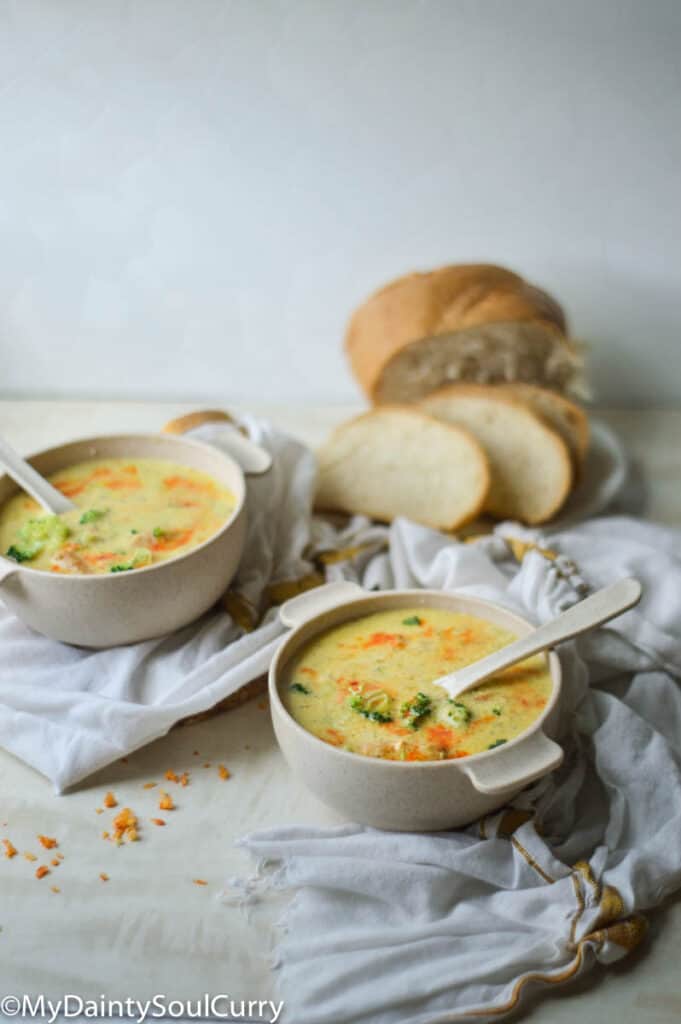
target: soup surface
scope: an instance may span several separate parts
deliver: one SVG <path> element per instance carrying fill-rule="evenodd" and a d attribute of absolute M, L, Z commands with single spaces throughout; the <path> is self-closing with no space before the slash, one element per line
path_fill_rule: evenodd
<path fill-rule="evenodd" d="M 320 739 L 343 749 L 368 756 L 409 761 L 467 757 L 505 743 L 524 731 L 544 710 L 553 687 L 545 655 L 540 655 L 514 666 L 453 701 L 444 689 L 432 683 L 435 679 L 490 654 L 517 638 L 512 634 L 480 618 L 443 609 L 420 607 L 379 612 L 340 625 L 313 639 L 293 661 L 282 691 L 282 701 L 297 722 Z"/>
<path fill-rule="evenodd" d="M 39 504 L 22 492 L 9 499 L 0 509 L 0 552 L 32 568 L 69 574 L 101 574 L 129 571 L 165 561 L 201 544 L 220 529 L 230 516 L 236 504 L 235 496 L 211 477 L 197 470 L 165 460 L 141 458 L 129 459 L 114 458 L 82 462 L 50 476 L 50 482 L 77 505 L 75 509 L 58 516 L 46 514 Z"/>

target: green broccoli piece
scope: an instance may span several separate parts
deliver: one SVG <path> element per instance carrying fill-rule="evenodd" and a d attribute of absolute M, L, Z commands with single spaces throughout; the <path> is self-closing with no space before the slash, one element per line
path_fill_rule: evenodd
<path fill-rule="evenodd" d="M 457 726 L 466 726 L 473 716 L 471 710 L 461 702 L 450 700 L 449 702 L 451 706 L 448 711 L 449 716 Z"/>
<path fill-rule="evenodd" d="M 39 546 L 35 554 L 47 543 L 50 542 L 57 546 L 67 539 L 71 532 L 67 524 L 56 515 L 49 515 L 30 520 L 22 526 L 19 532 L 19 536 L 25 547 Z"/>
<path fill-rule="evenodd" d="M 496 716 L 501 716 L 502 712 L 501 708 L 496 706 L 492 708 L 492 713 Z"/>
<path fill-rule="evenodd" d="M 28 520 L 19 530 L 17 543 L 10 546 L 6 555 L 19 562 L 28 561 L 34 558 L 41 553 L 47 543 L 51 543 L 53 547 L 58 547 L 70 534 L 70 528 L 55 514 Z"/>
<path fill-rule="evenodd" d="M 495 748 L 506 743 L 508 741 L 505 739 L 498 739 L 488 746 L 488 750 L 494 749 Z"/>
<path fill-rule="evenodd" d="M 405 723 L 412 729 L 416 729 L 421 725 L 423 721 L 432 711 L 432 699 L 427 695 L 419 691 L 416 696 L 411 700 L 404 703 L 400 709 L 400 713 Z"/>
<path fill-rule="evenodd" d="M 369 720 L 383 724 L 393 721 L 389 710 L 390 700 L 389 696 L 382 691 L 378 691 L 366 697 L 361 694 L 355 694 L 349 698 L 349 704 L 350 708 Z"/>
<path fill-rule="evenodd" d="M 36 556 L 42 548 L 38 546 L 37 550 L 22 548 L 20 548 L 15 545 L 11 545 L 6 552 L 6 556 L 14 560 L 19 563 L 30 560 Z"/>
<path fill-rule="evenodd" d="M 121 563 L 111 566 L 109 571 L 112 573 L 124 572 L 129 571 L 134 569 L 135 567 L 132 563 L 124 564 Z"/>
<path fill-rule="evenodd" d="M 166 531 L 161 528 L 157 526 L 152 531 L 154 537 L 158 539 L 166 536 Z"/>
<path fill-rule="evenodd" d="M 402 620 L 402 624 L 410 626 L 416 626 L 421 625 L 422 621 L 417 615 L 412 615 Z"/>
<path fill-rule="evenodd" d="M 83 525 L 95 522 L 102 518 L 105 514 L 104 510 L 93 509 L 89 509 L 82 514 L 79 520 L 79 524 Z"/>
<path fill-rule="evenodd" d="M 309 695 L 311 691 L 302 684 L 297 682 L 295 682 L 290 685 L 289 690 L 300 693 L 305 695 Z"/>

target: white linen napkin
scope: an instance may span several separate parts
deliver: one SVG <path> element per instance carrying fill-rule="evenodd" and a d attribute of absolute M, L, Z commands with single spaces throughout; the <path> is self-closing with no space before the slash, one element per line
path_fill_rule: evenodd
<path fill-rule="evenodd" d="M 177 721 L 210 708 L 265 672 L 283 630 L 274 610 L 265 615 L 258 628 L 249 633 L 224 610 L 216 610 L 175 634 L 139 644 L 103 651 L 89 651 L 55 643 L 25 627 L 2 604 L 0 591 L 0 744 L 51 779 L 58 793 L 106 765 L 165 734 Z M 248 533 L 243 559 L 230 592 L 257 623 L 270 585 L 308 575 L 314 568 L 309 559 L 317 551 L 346 546 L 361 536 L 367 558 L 374 544 L 385 545 L 387 532 L 358 516 L 343 531 L 311 516 L 315 466 L 311 451 L 265 422 L 247 416 L 241 421 L 252 438 L 273 454 L 273 467 L 267 475 L 248 479 Z M 602 425 L 595 426 L 588 465 L 565 513 L 571 517 L 603 509 L 622 487 L 625 459 L 616 438 Z M 223 433 L 233 428 L 210 422 L 192 431 L 190 436 L 220 446 Z M 330 564 L 326 576 L 336 578 L 342 569 Z"/>
<path fill-rule="evenodd" d="M 528 546 L 519 566 L 506 538 L 517 538 L 519 529 L 505 523 L 493 536 L 466 545 L 403 520 L 392 524 L 387 551 L 369 558 L 357 572 L 346 564 L 344 575 L 370 586 L 442 588 L 493 599 L 538 622 L 548 620 L 595 588 L 631 574 L 644 584 L 642 604 L 606 627 L 560 648 L 564 675 L 560 737 L 567 758 L 560 769 L 521 794 L 513 805 L 459 832 L 414 835 L 383 832 L 354 825 L 333 829 L 283 827 L 248 836 L 240 842 L 259 860 L 259 872 L 253 879 L 231 881 L 226 900 L 253 900 L 269 890 L 292 890 L 295 895 L 284 912 L 277 952 L 280 997 L 285 1001 L 284 1019 L 299 1024 L 431 1024 L 496 1017 L 514 1009 L 532 983 L 562 984 L 599 962 L 608 963 L 622 957 L 639 942 L 646 928 L 641 913 L 681 886 L 681 638 L 678 633 L 681 609 L 681 533 L 614 516 L 554 534 L 525 531 L 525 540 L 558 553 L 558 558 Z"/>

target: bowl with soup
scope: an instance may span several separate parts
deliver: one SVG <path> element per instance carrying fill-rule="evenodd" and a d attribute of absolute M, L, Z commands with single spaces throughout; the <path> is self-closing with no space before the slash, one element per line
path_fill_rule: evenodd
<path fill-rule="evenodd" d="M 454 701 L 434 680 L 488 655 L 535 629 L 532 624 L 492 602 L 444 591 L 408 590 L 368 593 L 351 583 L 334 583 L 297 597 L 282 606 L 281 617 L 291 630 L 271 663 L 269 683 L 273 722 L 279 745 L 294 773 L 322 801 L 350 820 L 381 828 L 411 831 L 440 830 L 464 825 L 503 806 L 527 785 L 556 768 L 562 762 L 562 750 L 550 736 L 555 730 L 561 682 L 560 664 L 555 652 L 539 655 L 502 672 Z"/>
<path fill-rule="evenodd" d="M 63 642 L 96 648 L 132 643 L 171 632 L 198 618 L 221 597 L 238 567 L 244 545 L 246 526 L 244 473 L 234 458 L 212 446 L 182 437 L 155 435 L 121 435 L 81 440 L 51 448 L 29 459 L 32 465 L 75 504 L 73 509 L 58 516 L 48 514 L 7 476 L 0 477 L 0 597 L 19 618 L 38 631 Z"/>

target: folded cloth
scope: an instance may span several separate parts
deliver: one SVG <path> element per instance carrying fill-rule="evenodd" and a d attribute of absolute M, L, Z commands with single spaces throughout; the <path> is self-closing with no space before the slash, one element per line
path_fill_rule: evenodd
<path fill-rule="evenodd" d="M 402 520 L 390 528 L 388 551 L 369 556 L 353 574 L 346 565 L 344 574 L 369 586 L 442 588 L 492 599 L 540 623 L 554 616 L 594 589 L 629 574 L 641 579 L 645 591 L 640 605 L 611 624 L 562 647 L 563 691 L 559 738 L 567 756 L 561 768 L 522 793 L 511 806 L 463 830 L 437 834 L 396 834 L 353 825 L 332 829 L 285 827 L 245 837 L 240 843 L 259 860 L 255 878 L 231 881 L 226 900 L 256 899 L 265 891 L 293 891 L 282 918 L 277 953 L 279 994 L 287 1006 L 283 1019 L 300 1024 L 430 1024 L 497 1017 L 514 1009 L 532 983 L 562 984 L 595 964 L 619 960 L 640 941 L 646 929 L 641 913 L 681 886 L 681 645 L 677 629 L 681 610 L 681 533 L 622 517 L 595 520 L 565 531 L 539 533 L 504 524 L 491 536 L 466 545 Z"/>
<path fill-rule="evenodd" d="M 248 531 L 244 555 L 223 607 L 175 634 L 139 644 L 103 651 L 89 651 L 58 644 L 29 630 L 0 604 L 0 744 L 50 778 L 59 792 L 107 764 L 165 734 L 178 720 L 209 709 L 266 671 L 283 630 L 274 611 L 266 609 L 284 596 L 287 589 L 276 584 L 308 577 L 322 581 L 310 558 L 323 550 L 360 546 L 362 550 L 352 565 L 330 559 L 325 575 L 333 579 L 345 570 L 355 572 L 387 538 L 387 531 L 359 517 L 341 530 L 311 516 L 315 465 L 311 451 L 267 423 L 246 416 L 242 422 L 252 438 L 273 454 L 273 467 L 267 475 L 248 479 Z M 618 442 L 602 424 L 595 429 L 587 469 L 567 511 L 571 518 L 603 509 L 622 486 L 623 458 Z M 191 432 L 191 436 L 219 447 L 230 427 L 210 422 Z"/>

